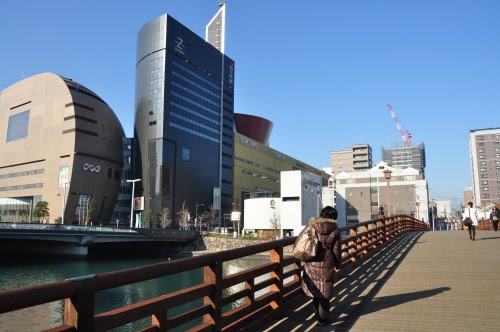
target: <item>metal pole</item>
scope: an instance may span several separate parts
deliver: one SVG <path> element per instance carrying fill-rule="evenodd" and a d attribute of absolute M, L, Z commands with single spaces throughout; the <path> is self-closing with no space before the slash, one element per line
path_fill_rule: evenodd
<path fill-rule="evenodd" d="M 63 198 L 62 213 L 61 224 L 64 224 L 64 213 L 65 207 L 66 201 L 65 203 L 66 191 L 66 183 L 64 183 L 64 191 Z"/>
<path fill-rule="evenodd" d="M 133 228 L 133 213 L 134 195 L 135 185 L 135 181 L 132 181 L 132 185 L 131 200 L 131 204 L 130 221 L 130 228 Z"/>
<path fill-rule="evenodd" d="M 388 217 L 392 216 L 391 215 L 391 203 L 390 186 L 390 179 L 387 179 L 387 187 L 388 195 L 387 193 L 388 199 Z"/>

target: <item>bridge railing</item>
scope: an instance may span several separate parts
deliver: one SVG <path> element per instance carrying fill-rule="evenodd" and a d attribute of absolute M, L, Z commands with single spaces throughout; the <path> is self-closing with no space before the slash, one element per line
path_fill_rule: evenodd
<path fill-rule="evenodd" d="M 275 313 L 280 311 L 289 299 L 301 291 L 300 285 L 301 263 L 292 257 L 284 255 L 284 247 L 294 245 L 295 237 L 292 237 L 251 246 L 119 271 L 81 277 L 43 285 L 0 292 L 0 314 L 59 300 L 65 300 L 63 325 L 46 331 L 104 331 L 146 318 L 151 316 L 151 325 L 140 331 L 165 331 L 191 323 L 190 331 L 233 331 L 271 312 Z M 347 274 L 364 260 L 400 234 L 410 231 L 424 231 L 428 229 L 426 224 L 407 216 L 397 216 L 389 218 L 359 223 L 339 228 L 346 235 L 342 239 L 342 254 L 343 260 L 341 276 Z M 97 292 L 135 283 L 203 268 L 203 282 L 193 286 L 99 314 L 95 314 L 95 300 Z M 263 253 L 268 253 L 270 262 L 229 275 L 223 276 L 223 262 Z M 194 309 L 174 316 L 169 309 L 198 300 L 199 305 Z M 244 284 L 243 289 L 228 295 L 226 290 L 232 286 Z M 222 309 L 231 305 L 226 312 Z"/>

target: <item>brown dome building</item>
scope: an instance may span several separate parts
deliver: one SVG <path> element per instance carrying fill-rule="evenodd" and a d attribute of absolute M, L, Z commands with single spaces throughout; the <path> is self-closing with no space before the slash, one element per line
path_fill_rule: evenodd
<path fill-rule="evenodd" d="M 0 144 L 0 222 L 32 222 L 35 205 L 39 201 L 49 202 L 50 217 L 48 221 L 53 222 L 61 216 L 65 224 L 83 224 L 91 221 L 96 224 L 109 222 L 119 191 L 123 161 L 122 140 L 124 134 L 121 124 L 109 106 L 92 91 L 72 80 L 50 73 L 43 73 L 28 78 L 16 83 L 2 91 L 0 95 L 0 141 L 4 144 Z M 62 212 L 65 206 L 64 218 Z"/>

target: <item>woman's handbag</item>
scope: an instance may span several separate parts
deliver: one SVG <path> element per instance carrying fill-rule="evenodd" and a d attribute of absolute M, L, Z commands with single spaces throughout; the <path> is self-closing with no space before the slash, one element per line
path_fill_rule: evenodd
<path fill-rule="evenodd" d="M 468 217 L 463 221 L 463 225 L 469 227 L 472 223 L 472 219 L 469 217 Z"/>
<path fill-rule="evenodd" d="M 292 252 L 292 256 L 302 261 L 306 262 L 311 260 L 316 256 L 318 244 L 318 239 L 314 227 L 309 227 L 309 230 L 300 234 L 295 242 L 294 247 Z"/>

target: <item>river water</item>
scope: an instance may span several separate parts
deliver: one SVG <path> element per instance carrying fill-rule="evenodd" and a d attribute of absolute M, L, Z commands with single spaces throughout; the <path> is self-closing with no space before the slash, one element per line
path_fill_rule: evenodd
<path fill-rule="evenodd" d="M 77 260 L 60 259 L 41 257 L 0 257 L 0 291 L 43 284 L 85 275 L 102 273 L 140 266 L 164 262 L 169 258 L 164 257 L 125 259 Z M 200 269 L 170 276 L 99 292 L 96 295 L 96 313 L 101 313 L 119 307 L 145 300 L 200 283 L 203 279 L 203 271 Z M 55 302 L 0 315 L 0 331 L 5 332 L 16 331 L 38 331 L 62 325 L 64 304 L 62 300 Z M 268 258 L 264 256 L 253 256 L 242 259 L 223 263 L 224 274 L 232 274 L 240 271 L 266 262 Z M 150 325 L 151 321 L 150 317 L 137 322 L 118 328 L 112 331 L 133 331 Z M 168 315 L 175 315 L 181 312 L 195 308 L 202 302 L 198 302 L 169 310 Z M 187 326 L 182 326 L 177 331 L 183 331 Z"/>

